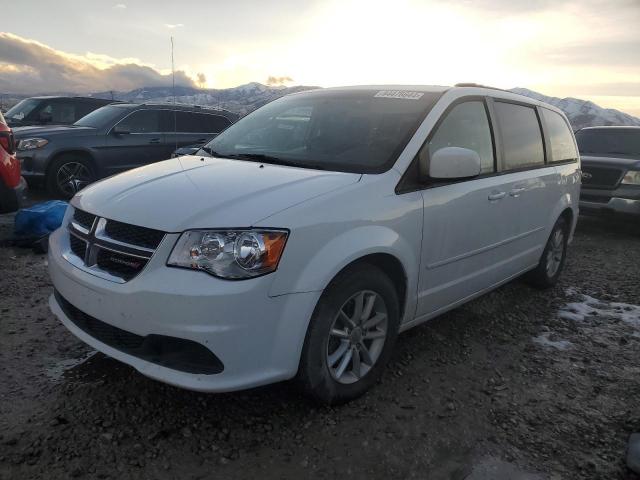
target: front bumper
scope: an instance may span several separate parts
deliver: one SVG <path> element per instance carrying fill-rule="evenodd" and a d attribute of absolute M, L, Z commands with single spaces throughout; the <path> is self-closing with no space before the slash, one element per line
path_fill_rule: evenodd
<path fill-rule="evenodd" d="M 80 311 L 105 323 L 139 336 L 160 335 L 190 340 L 205 346 L 224 364 L 224 371 L 214 374 L 196 374 L 172 369 L 127 353 L 102 342 L 77 326 L 65 313 L 55 295 L 50 298 L 50 309 L 72 333 L 95 349 L 132 366 L 146 376 L 177 386 L 197 391 L 222 392 L 249 388 L 291 378 L 296 374 L 308 323 L 321 292 L 302 293 L 269 297 L 272 275 L 241 281 L 225 281 L 200 272 L 166 267 L 165 261 L 178 235 L 168 234 L 142 273 L 126 283 L 114 283 L 74 267 L 62 255 L 68 248 L 68 231 L 63 226 L 50 236 L 49 257 L 49 270 L 55 288 L 63 298 Z"/>
<path fill-rule="evenodd" d="M 42 149 L 38 149 L 22 151 L 17 151 L 17 156 L 20 162 L 22 175 L 30 182 L 40 182 L 44 180 L 49 157 L 50 155 L 49 149 L 45 147 Z"/>
<path fill-rule="evenodd" d="M 581 213 L 591 214 L 628 215 L 640 215 L 640 187 L 633 185 L 624 185 L 615 190 L 589 189 L 582 188 L 581 192 L 579 205 Z"/>

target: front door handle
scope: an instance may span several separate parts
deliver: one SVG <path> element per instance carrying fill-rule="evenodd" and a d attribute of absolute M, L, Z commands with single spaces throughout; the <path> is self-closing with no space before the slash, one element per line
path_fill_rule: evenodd
<path fill-rule="evenodd" d="M 149 141 L 150 144 L 158 144 L 160 143 L 160 139 L 158 138 L 154 138 Z"/>
<path fill-rule="evenodd" d="M 515 197 L 519 197 L 521 193 L 525 191 L 527 189 L 523 187 L 514 187 L 510 192 L 510 196 Z"/>
<path fill-rule="evenodd" d="M 488 198 L 489 201 L 496 201 L 502 199 L 506 196 L 506 192 L 494 192 L 489 195 Z"/>

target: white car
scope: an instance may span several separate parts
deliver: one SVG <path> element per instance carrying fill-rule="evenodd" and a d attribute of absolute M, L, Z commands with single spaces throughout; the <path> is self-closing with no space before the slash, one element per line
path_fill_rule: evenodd
<path fill-rule="evenodd" d="M 91 346 L 157 380 L 192 390 L 211 392 L 234 391 L 294 378 L 312 396 L 324 403 L 340 403 L 361 395 L 375 383 L 390 356 L 397 335 L 526 273 L 532 283 L 543 288 L 556 284 L 578 216 L 580 164 L 573 134 L 563 113 L 555 107 L 501 90 L 477 86 L 452 87 L 370 86 L 318 90 L 290 95 L 269 103 L 237 122 L 195 154 L 145 166 L 96 183 L 74 196 L 62 226 L 50 237 L 49 266 L 55 290 L 49 302 L 53 312 L 72 333 Z"/>

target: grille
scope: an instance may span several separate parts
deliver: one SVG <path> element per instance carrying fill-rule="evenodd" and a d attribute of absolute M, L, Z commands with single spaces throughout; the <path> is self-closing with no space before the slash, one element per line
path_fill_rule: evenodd
<path fill-rule="evenodd" d="M 117 350 L 153 363 L 184 372 L 198 374 L 218 374 L 224 370 L 224 366 L 220 359 L 207 348 L 195 341 L 161 335 L 153 335 L 141 336 L 113 326 L 87 314 L 70 303 L 55 289 L 54 294 L 60 307 L 71 322 L 77 327 L 89 335 L 103 343 Z"/>
<path fill-rule="evenodd" d="M 112 274 L 125 280 L 129 280 L 134 277 L 145 267 L 149 259 L 143 258 L 139 258 L 129 255 L 104 249 L 100 249 L 97 253 L 96 264 L 98 267 Z"/>
<path fill-rule="evenodd" d="M 71 250 L 75 255 L 84 260 L 86 252 L 86 242 L 73 235 L 70 235 L 70 246 Z"/>
<path fill-rule="evenodd" d="M 78 267 L 109 280 L 122 283 L 130 280 L 142 271 L 163 239 L 165 233 L 160 231 L 103 218 L 81 210 L 74 210 L 74 221 L 68 225 L 69 233 L 70 252 L 74 256 L 66 256 L 67 260 Z"/>
<path fill-rule="evenodd" d="M 127 243 L 146 248 L 153 249 L 157 248 L 164 236 L 164 232 L 152 229 L 132 225 L 111 220 L 109 220 L 105 228 L 105 233 L 111 238 L 118 241 Z"/>
<path fill-rule="evenodd" d="M 592 187 L 611 188 L 616 187 L 621 179 L 623 171 L 615 168 L 586 166 L 582 165 L 582 172 L 588 174 L 582 177 L 582 184 Z"/>
<path fill-rule="evenodd" d="M 76 209 L 74 212 L 74 221 L 80 225 L 88 230 L 91 229 L 96 216 L 87 212 L 80 210 Z"/>

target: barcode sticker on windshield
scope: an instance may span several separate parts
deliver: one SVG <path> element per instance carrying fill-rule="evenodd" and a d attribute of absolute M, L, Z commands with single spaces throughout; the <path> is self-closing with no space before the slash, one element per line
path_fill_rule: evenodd
<path fill-rule="evenodd" d="M 376 93 L 373 97 L 380 98 L 384 98 L 407 99 L 416 100 L 421 98 L 425 94 L 421 92 L 410 91 L 394 90 L 384 90 Z"/>

